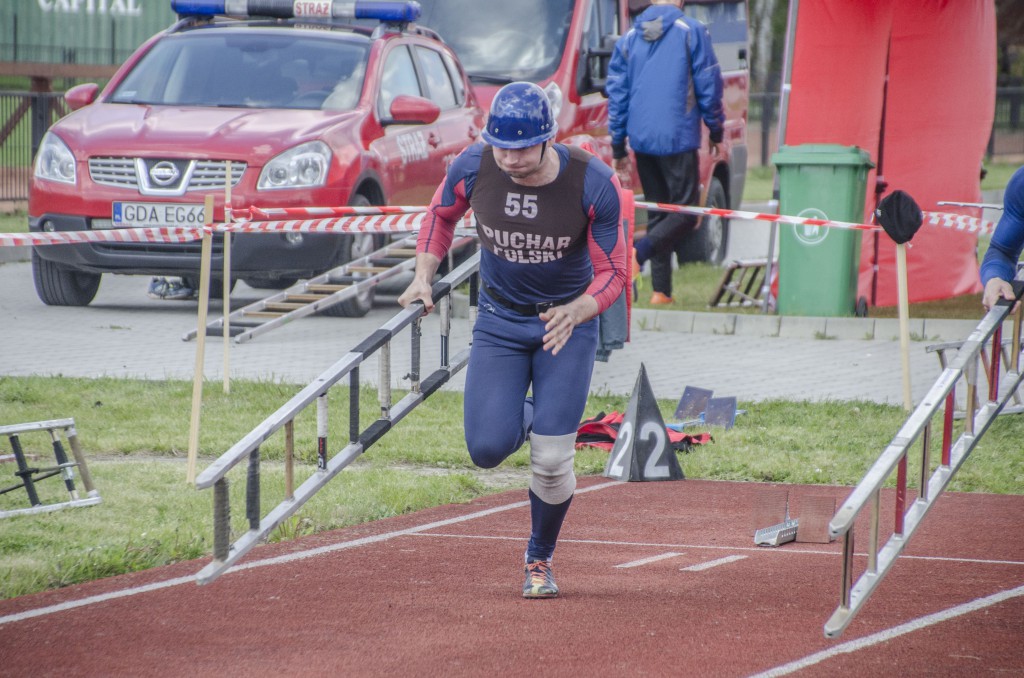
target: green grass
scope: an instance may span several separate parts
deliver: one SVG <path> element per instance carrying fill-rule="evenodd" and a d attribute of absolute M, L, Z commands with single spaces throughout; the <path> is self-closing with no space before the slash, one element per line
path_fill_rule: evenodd
<path fill-rule="evenodd" d="M 191 388 L 188 382 L 131 380 L 0 377 L 0 409 L 5 423 L 72 417 L 102 503 L 97 506 L 4 518 L 0 532 L 0 599 L 209 555 L 212 547 L 212 496 L 185 483 Z M 275 542 L 449 503 L 459 503 L 500 490 L 527 487 L 528 455 L 524 448 L 493 472 L 474 468 L 462 443 L 462 393 L 438 392 L 404 420 L 270 536 Z M 865 402 L 820 403 L 770 401 L 738 404 L 744 410 L 731 430 L 712 429 L 713 442 L 678 456 L 687 478 L 850 486 L 860 479 L 905 420 L 902 408 Z M 210 387 L 204 399 L 199 462 L 200 471 L 300 388 L 296 385 L 235 380 L 230 396 Z M 1024 493 L 1024 418 L 1005 417 L 999 418 L 950 486 L 952 491 Z M 278 433 L 261 446 L 263 509 L 268 510 L 284 496 L 283 434 Z M 315 420 L 303 413 L 295 422 L 296 486 L 315 471 Z M 48 437 L 41 432 L 21 435 L 22 446 L 34 465 L 46 466 L 54 459 Z M 245 468 L 230 472 L 234 531 L 244 531 Z M 576 455 L 577 474 L 600 475 L 608 458 L 604 451 L 586 447 Z M 627 397 L 592 394 L 586 415 L 625 409 Z M 40 496 L 45 503 L 67 500 L 63 484 L 57 477 L 39 481 Z M 329 433 L 329 450 L 340 450 L 346 437 L 344 416 L 336 416 Z M 28 503 L 23 489 L 0 495 L 0 511 L 24 508 Z M 334 389 L 330 405 L 331 412 L 347 412 L 345 389 Z M 0 487 L 13 485 L 13 464 L 1 464 Z M 662 418 L 671 422 L 676 402 L 660 400 Z M 362 393 L 362 403 L 373 403 L 370 392 Z"/>
<path fill-rule="evenodd" d="M 772 198 L 774 179 L 774 168 L 770 166 L 760 166 L 756 167 L 748 168 L 744 189 L 743 202 L 766 202 Z"/>
<path fill-rule="evenodd" d="M 23 211 L 15 211 L 11 213 L 0 213 L 0 233 L 24 233 L 28 232 L 27 214 Z"/>

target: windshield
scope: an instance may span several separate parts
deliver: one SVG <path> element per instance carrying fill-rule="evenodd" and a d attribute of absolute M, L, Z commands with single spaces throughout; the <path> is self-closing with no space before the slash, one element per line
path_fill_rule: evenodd
<path fill-rule="evenodd" d="M 686 3 L 683 10 L 686 14 L 699 20 L 708 28 L 720 66 L 723 71 L 728 71 L 746 68 L 744 56 L 748 41 L 748 23 L 746 3 L 729 0 L 725 2 L 713 2 L 704 4 Z"/>
<path fill-rule="evenodd" d="M 573 11 L 574 0 L 420 0 L 422 11 L 418 23 L 436 30 L 457 54 L 471 78 L 508 82 L 515 80 L 539 81 L 553 75 L 561 60 Z"/>
<path fill-rule="evenodd" d="M 238 31 L 198 31 L 168 35 L 159 41 L 139 62 L 113 93 L 110 102 L 161 105 L 348 110 L 357 104 L 362 87 L 368 50 L 366 40 L 344 40 L 302 35 L 290 30 Z"/>

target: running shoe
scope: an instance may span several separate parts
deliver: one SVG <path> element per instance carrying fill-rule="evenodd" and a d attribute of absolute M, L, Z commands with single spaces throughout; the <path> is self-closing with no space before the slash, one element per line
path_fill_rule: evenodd
<path fill-rule="evenodd" d="M 655 291 L 652 295 L 649 303 L 652 305 L 669 305 L 674 303 L 674 299 L 663 293 Z"/>
<path fill-rule="evenodd" d="M 551 561 L 536 560 L 525 564 L 525 581 L 523 587 L 523 598 L 553 598 L 558 596 L 559 590 L 553 575 Z"/>

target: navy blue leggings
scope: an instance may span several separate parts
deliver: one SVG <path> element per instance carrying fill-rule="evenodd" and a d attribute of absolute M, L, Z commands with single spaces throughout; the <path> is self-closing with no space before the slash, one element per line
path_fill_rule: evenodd
<path fill-rule="evenodd" d="M 496 304 L 481 292 L 467 372 L 464 404 L 465 438 L 473 463 L 483 468 L 494 468 L 523 445 L 530 430 L 542 435 L 564 435 L 577 431 L 587 401 L 598 339 L 598 322 L 596 318 L 574 328 L 571 338 L 556 356 L 543 350 L 544 322 L 538 317 L 523 316 Z M 523 405 L 532 383 L 533 407 Z"/>

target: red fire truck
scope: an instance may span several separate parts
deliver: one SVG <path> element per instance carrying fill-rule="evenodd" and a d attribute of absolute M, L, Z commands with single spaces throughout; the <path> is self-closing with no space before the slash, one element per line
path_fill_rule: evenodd
<path fill-rule="evenodd" d="M 546 88 L 558 111 L 559 141 L 588 146 L 610 164 L 611 149 L 607 131 L 607 101 L 602 91 L 614 41 L 631 27 L 630 4 L 636 9 L 650 3 L 620 0 L 419 0 L 422 9 L 419 22 L 437 31 L 458 55 L 485 110 L 498 89 L 513 80 L 529 80 Z M 687 0 L 683 10 L 708 26 L 724 78 L 725 135 L 716 158 L 702 152 L 700 163 L 703 190 L 708 206 L 737 208 L 742 198 L 747 163 L 748 67 L 748 21 L 746 0 Z M 708 218 L 683 246 L 688 259 L 722 263 L 729 235 L 727 220 Z M 632 186 L 640 191 L 638 180 Z"/>

